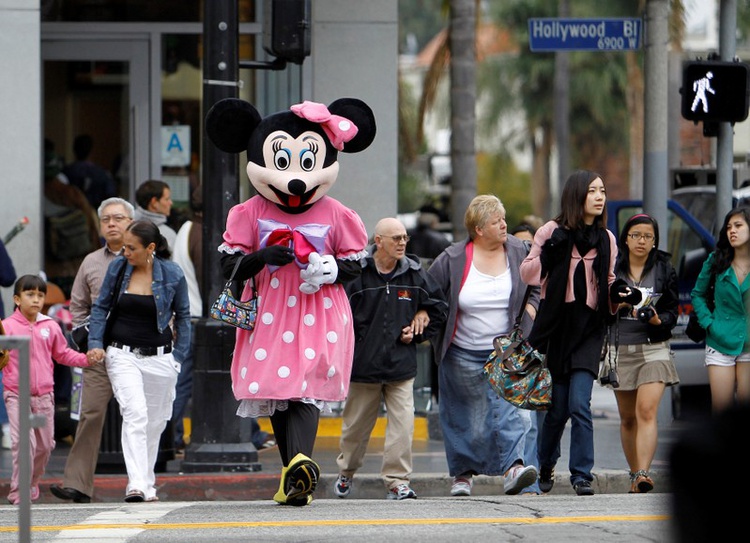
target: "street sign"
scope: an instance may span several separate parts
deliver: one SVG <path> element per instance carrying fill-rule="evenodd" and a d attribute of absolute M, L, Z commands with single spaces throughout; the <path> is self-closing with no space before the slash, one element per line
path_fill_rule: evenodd
<path fill-rule="evenodd" d="M 636 50 L 640 48 L 642 22 L 640 18 L 575 19 L 570 18 L 530 18 L 528 22 L 530 50 L 534 52 L 573 50 L 590 51 L 615 51 Z"/>

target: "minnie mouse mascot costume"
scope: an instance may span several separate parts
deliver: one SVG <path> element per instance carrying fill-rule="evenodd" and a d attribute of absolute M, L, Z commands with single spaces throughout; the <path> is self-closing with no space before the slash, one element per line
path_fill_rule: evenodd
<path fill-rule="evenodd" d="M 377 130 L 372 110 L 361 100 L 345 97 L 327 105 L 307 101 L 263 119 L 254 106 L 242 100 L 231 98 L 218 101 L 206 115 L 207 137 L 221 150 L 232 154 L 247 150 L 247 175 L 258 194 L 230 210 L 220 250 L 224 277 L 229 277 L 238 259 L 243 258 L 235 278 L 245 281 L 253 276 L 258 298 L 257 324 L 252 332 L 238 328 L 231 370 L 233 393 L 240 402 L 237 414 L 243 417 L 270 416 L 283 464 L 280 486 L 273 499 L 280 504 L 300 506 L 310 504 L 320 473 L 319 466 L 311 459 L 321 410 L 327 409 L 328 403 L 344 401 L 348 392 L 353 355 L 354 340 L 351 309 L 342 284 L 361 274 L 360 259 L 366 255 L 367 232 L 358 214 L 327 194 L 339 174 L 338 152 L 354 153 L 366 149 L 373 141 Z M 251 297 L 252 284 L 248 281 L 242 299 Z"/>

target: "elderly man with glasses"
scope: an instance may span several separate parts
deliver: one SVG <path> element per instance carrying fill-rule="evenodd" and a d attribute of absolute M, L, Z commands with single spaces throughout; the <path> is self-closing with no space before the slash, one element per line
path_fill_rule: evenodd
<path fill-rule="evenodd" d="M 352 490 L 354 474 L 361 466 L 383 399 L 388 413 L 381 475 L 390 500 L 416 499 L 416 494 L 409 484 L 412 467 L 412 443 L 414 427 L 414 405 L 413 386 L 417 371 L 417 344 L 429 338 L 440 330 L 446 318 L 448 306 L 438 285 L 423 269 L 417 257 L 406 255 L 406 245 L 409 239 L 403 224 L 395 218 L 384 218 L 376 224 L 373 246 L 368 249 L 370 255 L 363 260 L 362 275 L 345 286 L 352 309 L 355 335 L 355 349 L 349 394 L 345 403 L 340 444 L 341 452 L 337 459 L 340 472 L 334 490 L 337 497 L 346 498 Z"/>

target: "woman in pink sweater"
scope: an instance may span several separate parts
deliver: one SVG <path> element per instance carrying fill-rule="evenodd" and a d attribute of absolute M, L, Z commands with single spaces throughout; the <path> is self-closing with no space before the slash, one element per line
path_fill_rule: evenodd
<path fill-rule="evenodd" d="M 70 366 L 86 366 L 96 362 L 93 357 L 70 348 L 57 322 L 42 313 L 48 286 L 40 276 L 24 275 L 16 281 L 13 298 L 16 308 L 13 314 L 2 322 L 7 335 L 31 337 L 29 350 L 30 390 L 30 405 L 32 414 L 45 417 L 46 422 L 43 426 L 30 429 L 30 445 L 32 462 L 30 495 L 33 502 L 39 497 L 38 483 L 45 471 L 48 460 L 55 446 L 54 435 L 54 400 L 53 361 Z M 15 350 L 10 352 L 10 359 L 2 374 L 4 388 L 3 397 L 8 412 L 11 432 L 11 446 L 13 458 L 13 468 L 8 502 L 15 505 L 20 504 L 19 489 L 19 452 L 20 424 L 19 401 L 19 352 Z"/>

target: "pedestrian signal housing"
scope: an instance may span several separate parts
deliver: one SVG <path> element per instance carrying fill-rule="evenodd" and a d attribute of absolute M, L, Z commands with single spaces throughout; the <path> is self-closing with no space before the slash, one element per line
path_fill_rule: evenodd
<path fill-rule="evenodd" d="M 747 63 L 718 61 L 693 61 L 683 63 L 681 113 L 684 118 L 691 121 L 724 122 L 742 122 L 748 117 L 750 81 L 750 70 Z"/>
<path fill-rule="evenodd" d="M 301 65 L 305 58 L 310 55 L 311 45 L 311 0 L 265 0 L 264 5 L 263 40 L 263 47 L 266 52 L 281 59 Z"/>

